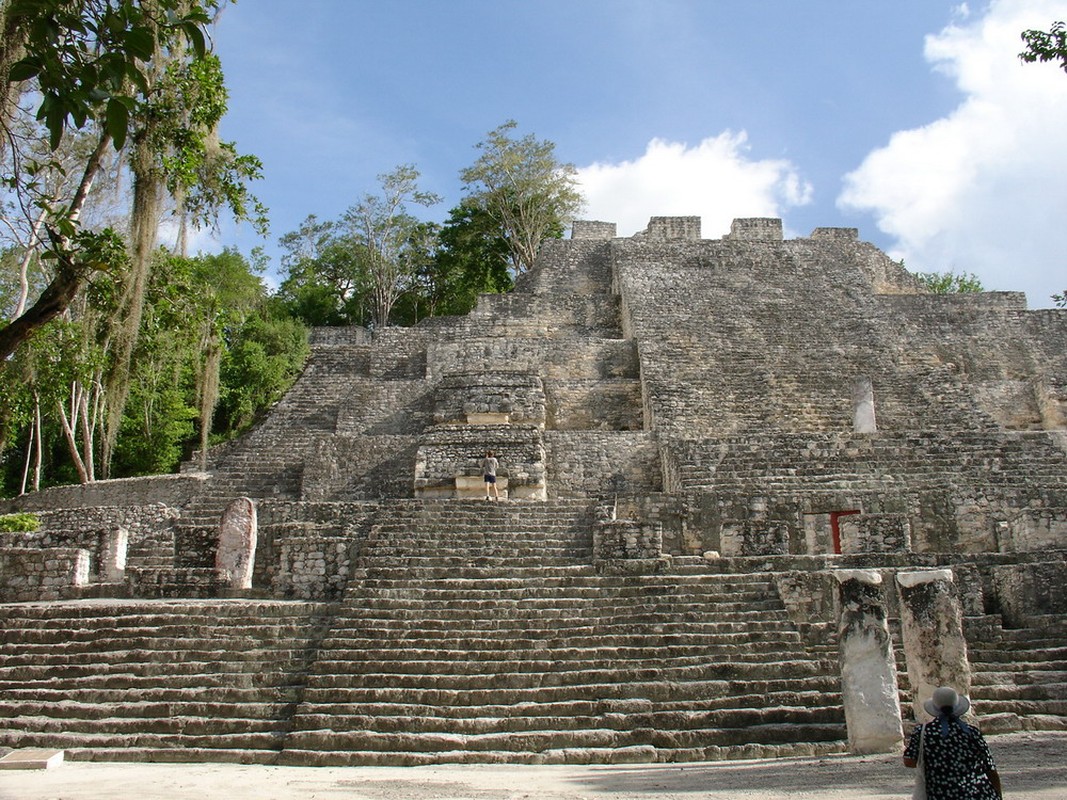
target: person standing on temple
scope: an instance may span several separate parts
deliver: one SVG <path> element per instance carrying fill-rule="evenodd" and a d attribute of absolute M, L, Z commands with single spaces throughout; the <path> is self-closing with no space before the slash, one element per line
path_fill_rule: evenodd
<path fill-rule="evenodd" d="M 1002 790 L 1000 778 L 985 740 L 977 728 L 960 720 L 970 707 L 968 698 L 959 696 L 951 687 L 940 687 L 934 691 L 931 699 L 925 702 L 924 707 L 933 720 L 915 727 L 907 744 L 903 757 L 904 766 L 911 768 L 921 766 L 922 774 L 917 777 L 917 781 L 925 781 L 925 795 L 920 795 L 930 800 L 1002 800 Z"/>
<path fill-rule="evenodd" d="M 481 464 L 484 479 L 486 495 L 486 501 L 490 500 L 490 490 L 497 501 L 499 501 L 499 490 L 497 484 L 497 471 L 499 463 L 492 450 L 487 450 Z"/>

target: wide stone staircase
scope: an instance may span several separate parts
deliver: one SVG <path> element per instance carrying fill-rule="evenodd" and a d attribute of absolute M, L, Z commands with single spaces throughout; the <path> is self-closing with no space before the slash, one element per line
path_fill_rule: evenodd
<path fill-rule="evenodd" d="M 967 620 L 968 655 L 972 669 L 971 696 L 983 719 L 983 729 L 994 727 L 1007 730 L 1028 729 L 1062 730 L 1067 724 L 1067 621 L 1061 615 L 1036 615 L 1029 618 L 1025 627 L 1009 628 L 1002 626 L 999 617 L 975 617 Z"/>
<path fill-rule="evenodd" d="M 4 634 L 0 648 L 0 747 L 65 748 L 68 758 L 133 761 L 225 761 L 268 764 L 276 758 L 320 631 L 325 604 L 266 601 L 108 601 L 0 605 Z"/>
<path fill-rule="evenodd" d="M 281 754 L 281 763 L 318 765 L 489 762 L 561 763 L 670 761 L 802 754 L 842 750 L 845 736 L 837 673 L 836 645 L 825 630 L 817 643 L 791 623 L 768 575 L 659 574 L 643 575 L 601 574 L 591 565 L 591 510 L 587 500 L 527 504 L 472 501 L 397 504 L 393 517 L 374 526 L 362 549 L 359 568 L 320 647 Z"/>

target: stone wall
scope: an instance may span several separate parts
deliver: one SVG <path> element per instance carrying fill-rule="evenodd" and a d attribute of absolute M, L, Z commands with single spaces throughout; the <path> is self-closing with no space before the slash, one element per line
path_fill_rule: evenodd
<path fill-rule="evenodd" d="M 302 471 L 300 498 L 311 501 L 346 500 L 370 500 L 386 497 L 413 497 L 414 471 L 418 438 L 412 435 L 382 435 L 378 436 L 334 436 L 321 438 L 309 449 Z"/>
<path fill-rule="evenodd" d="M 499 461 L 498 475 L 507 478 L 509 497 L 521 499 L 543 499 L 546 495 L 546 456 L 541 429 L 530 425 L 442 425 L 427 431 L 420 439 L 414 470 L 414 489 L 417 496 L 429 497 L 452 496 L 456 478 L 462 476 L 478 476 L 482 474 L 480 464 L 487 450 L 492 450 Z"/>
<path fill-rule="evenodd" d="M 465 341 L 441 342 L 431 345 L 428 357 L 430 377 L 435 383 L 449 373 L 510 372 L 538 374 L 545 381 L 555 379 L 568 380 L 578 376 L 593 378 L 632 378 L 638 375 L 637 355 L 632 342 L 624 340 L 591 338 L 578 340 L 501 338 L 481 340 L 477 345 Z"/>
<path fill-rule="evenodd" d="M 174 507 L 182 506 L 189 497 L 201 490 L 207 479 L 207 475 L 195 473 L 175 474 L 96 481 L 91 483 L 52 487 L 8 500 L 0 500 L 0 513 L 10 513 L 16 511 L 56 511 L 65 509 L 75 511 L 86 508 L 103 507 L 141 507 L 153 504 L 163 504 Z"/>
<path fill-rule="evenodd" d="M 642 432 L 546 431 L 544 437 L 549 479 L 549 495 L 555 497 L 609 496 L 658 492 L 662 490 L 659 447 L 654 435 Z"/>
<path fill-rule="evenodd" d="M 45 548 L 0 546 L 0 602 L 14 602 L 56 600 L 68 595 L 70 590 L 85 586 L 89 581 L 89 552 L 83 549 L 68 547 L 53 547 Z"/>
<path fill-rule="evenodd" d="M 506 415 L 511 423 L 530 424 L 544 428 L 546 413 L 545 408 L 546 404 L 544 387 L 538 375 L 514 372 L 447 374 L 436 387 L 433 418 L 434 424 L 459 424 L 468 422 L 469 416 L 487 414 Z"/>

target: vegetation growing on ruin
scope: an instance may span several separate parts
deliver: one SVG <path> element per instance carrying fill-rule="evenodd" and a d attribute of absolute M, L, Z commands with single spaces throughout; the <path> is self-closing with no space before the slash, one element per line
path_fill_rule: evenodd
<path fill-rule="evenodd" d="M 14 513 L 12 514 L 0 515 L 0 532 L 11 533 L 36 531 L 40 526 L 40 520 L 35 514 L 29 513 Z"/>
<path fill-rule="evenodd" d="M 916 278 L 931 292 L 937 294 L 970 293 L 983 292 L 984 288 L 980 280 L 976 275 L 968 273 L 956 273 L 952 271 L 944 272 L 926 272 L 916 273 Z"/>

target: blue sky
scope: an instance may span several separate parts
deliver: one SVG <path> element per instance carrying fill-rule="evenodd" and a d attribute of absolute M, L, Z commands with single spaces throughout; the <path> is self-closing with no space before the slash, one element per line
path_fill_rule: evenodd
<path fill-rule="evenodd" d="M 222 137 L 264 160 L 265 178 L 254 189 L 271 210 L 271 238 L 258 242 L 248 227 L 224 227 L 220 241 L 247 250 L 261 242 L 276 258 L 276 240 L 311 214 L 330 220 L 377 186 L 376 176 L 404 163 L 420 169 L 422 187 L 444 196 L 442 204 L 419 215 L 442 222 L 462 195 L 458 172 L 476 159 L 475 143 L 508 118 L 526 132 L 555 142 L 559 158 L 578 167 L 588 203 L 583 218 L 617 222 L 620 236 L 640 231 L 652 215 L 700 215 L 705 238 L 720 238 L 736 216 L 783 217 L 787 237 L 806 236 L 816 227 L 849 226 L 914 270 L 977 273 L 987 289 L 1027 291 L 1030 307 L 1049 307 L 1049 295 L 1067 288 L 1062 228 L 1067 211 L 1067 74 L 1052 64 L 1022 65 L 1020 31 L 1067 18 L 1067 0 L 1000 0 L 964 3 L 936 0 L 404 0 L 241 0 L 225 9 L 214 36 L 231 95 Z"/>

